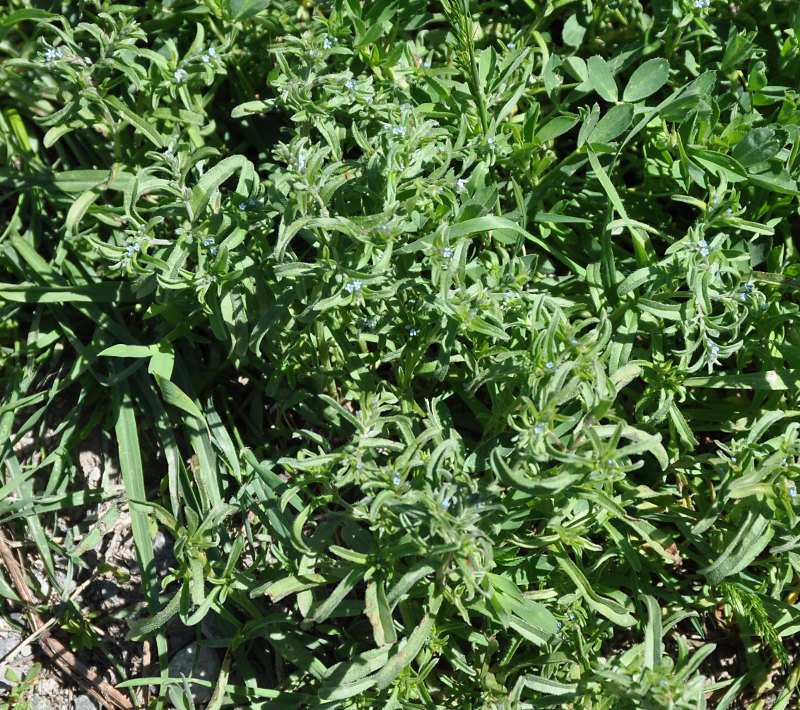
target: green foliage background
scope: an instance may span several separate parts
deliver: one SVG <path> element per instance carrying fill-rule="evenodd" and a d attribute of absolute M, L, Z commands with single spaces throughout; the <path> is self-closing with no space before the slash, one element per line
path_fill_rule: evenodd
<path fill-rule="evenodd" d="M 740 696 L 762 703 L 775 662 L 786 669 L 775 708 L 788 706 L 798 679 L 781 639 L 799 631 L 797 506 L 800 337 L 797 330 L 800 11 L 793 1 L 399 0 L 312 2 L 249 0 L 123 4 L 10 1 L 0 12 L 0 153 L 0 295 L 4 401 L 0 409 L 0 521 L 33 540 L 52 580 L 57 556 L 69 557 L 76 577 L 112 520 L 90 517 L 105 500 L 129 505 L 147 607 L 128 610 L 131 639 L 155 638 L 163 676 L 121 685 L 157 684 L 155 707 L 189 704 L 180 679 L 168 679 L 166 622 L 176 616 L 192 628 L 214 618 L 223 665 L 210 708 L 676 708 L 727 707 Z M 99 429 L 107 445 L 103 488 L 87 489 L 75 459 L 79 443 Z M 709 679 L 721 620 L 733 630 L 743 660 L 733 679 Z M 14 446 L 25 434 L 44 435 L 53 402 L 70 402 L 38 464 L 22 458 Z M 174 539 L 177 566 L 161 581 L 155 571 L 152 538 L 158 525 Z M 89 512 L 59 545 L 51 535 L 57 514 L 75 508 Z M 90 646 L 101 641 L 65 611 L 61 626 Z M 0 595 L 16 598 L 2 571 Z M 118 461 L 122 490 L 108 477 Z"/>

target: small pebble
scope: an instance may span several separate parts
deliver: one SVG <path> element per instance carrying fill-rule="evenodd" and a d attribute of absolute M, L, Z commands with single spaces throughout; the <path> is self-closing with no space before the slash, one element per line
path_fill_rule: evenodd
<path fill-rule="evenodd" d="M 216 652 L 208 646 L 202 646 L 192 643 L 176 653 L 169 664 L 169 675 L 173 678 L 180 678 L 182 675 L 216 683 L 220 669 L 220 663 Z M 191 683 L 189 687 L 195 704 L 205 704 L 212 698 L 213 688 Z M 183 691 L 180 686 L 170 686 L 170 698 L 175 694 L 182 695 Z M 175 702 L 176 706 L 180 703 Z"/>
<path fill-rule="evenodd" d="M 97 705 L 86 695 L 82 694 L 75 697 L 73 703 L 73 710 L 97 710 Z"/>

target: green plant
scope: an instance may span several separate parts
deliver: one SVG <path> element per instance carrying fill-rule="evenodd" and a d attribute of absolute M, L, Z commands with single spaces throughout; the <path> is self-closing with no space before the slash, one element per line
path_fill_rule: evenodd
<path fill-rule="evenodd" d="M 41 664 L 35 662 L 27 672 L 24 677 L 20 677 L 13 669 L 8 668 L 5 673 L 5 678 L 11 685 L 6 699 L 0 699 L 0 710 L 10 710 L 15 707 L 21 710 L 28 710 L 31 706 L 29 700 L 30 693 L 35 686 L 39 675 L 42 669 Z"/>
<path fill-rule="evenodd" d="M 261 2 L 254 0 L 34 7 L 17 0 L 0 13 L 2 139 L 0 270 L 5 401 L 0 407 L 1 523 L 25 526 L 50 577 L 61 553 L 80 570 L 86 549 L 48 542 L 54 514 L 72 505 L 94 510 L 117 492 L 84 489 L 73 453 L 91 431 L 106 432 L 107 471 L 119 467 L 147 603 L 128 621 L 132 640 L 154 637 L 161 670 L 157 708 L 167 701 L 169 651 L 165 624 L 175 619 L 213 637 L 223 661 L 211 706 L 362 708 L 705 707 L 708 695 L 722 709 L 738 696 L 764 699 L 772 657 L 792 665 L 781 639 L 796 633 L 798 432 L 797 225 L 799 110 L 793 79 L 800 71 L 800 10 L 782 1 L 590 0 Z M 713 678 L 714 636 L 732 629 L 745 660 L 733 679 Z M 175 565 L 159 579 L 152 548 L 157 525 L 174 541 Z M 13 448 L 28 433 L 53 442 L 37 461 Z M 100 539 L 111 519 L 99 515 L 69 533 Z M 67 413 L 54 424 L 49 409 L 75 391 Z M 797 674 L 788 673 L 782 703 L 795 691 Z"/>

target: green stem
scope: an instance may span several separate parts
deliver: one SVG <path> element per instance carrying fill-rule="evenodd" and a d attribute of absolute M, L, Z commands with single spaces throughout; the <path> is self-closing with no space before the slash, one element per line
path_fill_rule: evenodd
<path fill-rule="evenodd" d="M 317 344 L 319 362 L 322 366 L 323 370 L 323 382 L 325 379 L 329 392 L 329 396 L 338 399 L 338 393 L 336 385 L 336 381 L 332 374 L 332 369 L 330 357 L 324 331 L 324 325 L 321 321 L 317 320 L 314 325 L 315 333 Z"/>
<path fill-rule="evenodd" d="M 485 97 L 482 87 L 480 83 L 477 62 L 475 56 L 474 47 L 472 39 L 472 27 L 470 18 L 469 23 L 470 36 L 467 44 L 468 48 L 471 72 L 471 79 L 476 95 L 476 101 L 478 106 L 482 132 L 484 136 L 488 136 L 489 127 L 489 123 Z"/>

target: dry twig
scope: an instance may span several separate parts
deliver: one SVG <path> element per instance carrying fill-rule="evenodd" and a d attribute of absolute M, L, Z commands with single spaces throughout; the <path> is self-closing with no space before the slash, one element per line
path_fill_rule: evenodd
<path fill-rule="evenodd" d="M 73 681 L 105 708 L 112 710 L 133 710 L 133 705 L 130 700 L 100 676 L 82 663 L 57 639 L 49 635 L 46 631 L 48 624 L 44 623 L 41 617 L 33 608 L 35 602 L 25 581 L 22 564 L 15 559 L 8 540 L 0 527 L 0 556 L 19 595 L 26 604 L 29 621 L 34 632 L 45 631 L 39 640 L 43 650 L 52 660 L 64 676 Z"/>

